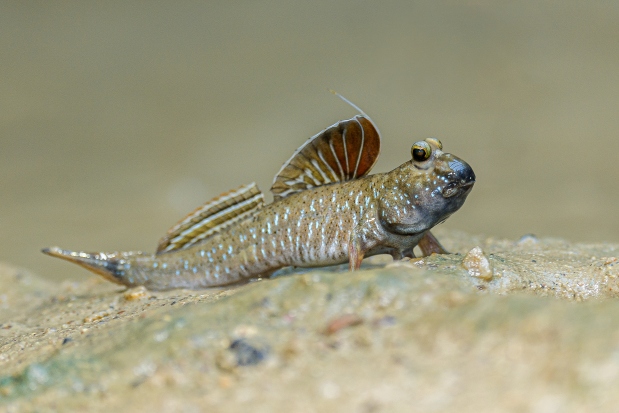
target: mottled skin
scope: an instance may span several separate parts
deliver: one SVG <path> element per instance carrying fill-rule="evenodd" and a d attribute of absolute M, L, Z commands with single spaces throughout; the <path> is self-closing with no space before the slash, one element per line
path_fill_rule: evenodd
<path fill-rule="evenodd" d="M 458 158 L 439 149 L 435 140 L 428 139 L 433 151 L 430 158 L 422 162 L 412 160 L 387 173 L 368 176 L 351 181 L 327 185 L 300 192 L 265 206 L 254 215 L 189 248 L 157 255 L 134 252 L 106 254 L 73 253 L 55 248 L 44 251 L 49 254 L 75 262 L 117 283 L 129 286 L 143 285 L 152 290 L 163 290 L 177 288 L 203 288 L 237 283 L 270 275 L 273 271 L 286 266 L 312 267 L 349 262 L 351 270 L 358 269 L 363 257 L 384 253 L 390 254 L 396 259 L 413 256 L 413 249 L 431 228 L 446 219 L 462 206 L 475 180 L 475 176 L 470 166 Z"/>

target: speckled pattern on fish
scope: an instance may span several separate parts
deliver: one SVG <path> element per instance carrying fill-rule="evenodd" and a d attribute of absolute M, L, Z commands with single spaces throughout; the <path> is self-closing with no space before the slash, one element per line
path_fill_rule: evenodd
<path fill-rule="evenodd" d="M 418 245 L 424 255 L 445 252 L 429 230 L 461 207 L 475 182 L 474 172 L 466 162 L 442 150 L 442 144 L 436 138 L 414 143 L 411 151 L 412 159 L 388 173 L 367 175 L 379 155 L 380 135 L 371 120 L 365 115 L 336 123 L 308 140 L 282 168 L 276 177 L 272 189 L 276 201 L 265 206 L 262 194 L 253 183 L 222 195 L 199 208 L 170 230 L 160 243 L 156 254 L 138 252 L 92 253 L 66 251 L 56 247 L 43 250 L 47 254 L 71 261 L 102 275 L 110 281 L 129 286 L 143 285 L 152 290 L 163 290 L 177 288 L 202 288 L 232 284 L 269 276 L 273 271 L 286 266 L 311 267 L 349 262 L 351 271 L 358 269 L 363 258 L 377 254 L 390 254 L 396 259 L 413 256 L 413 248 Z"/>

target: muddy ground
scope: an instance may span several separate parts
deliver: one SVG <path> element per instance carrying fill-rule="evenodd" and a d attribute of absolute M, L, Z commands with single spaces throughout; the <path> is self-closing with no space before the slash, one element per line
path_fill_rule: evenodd
<path fill-rule="evenodd" d="M 339 267 L 294 273 L 286 269 L 275 278 L 230 289 L 153 293 L 138 289 L 128 290 L 84 274 L 84 282 L 49 283 L 45 278 L 5 264 L 0 269 L 0 409 L 6 411 L 136 411 L 375 412 L 482 411 L 525 412 L 616 411 L 619 400 L 619 244 L 571 244 L 558 239 L 539 239 L 528 235 L 519 240 L 498 240 L 452 232 L 439 234 L 445 245 L 458 254 L 394 263 L 379 256 L 365 261 L 365 270 L 352 274 Z"/>
<path fill-rule="evenodd" d="M 619 2 L 470 0 L 361 2 L 348 0 L 301 2 L 269 0 L 258 2 L 0 2 L 0 256 L 0 312 L 0 411 L 256 411 L 260 412 L 615 411 L 619 378 L 617 279 L 619 231 L 617 176 L 619 83 Z M 373 172 L 386 172 L 409 160 L 412 143 L 432 136 L 442 140 L 445 149 L 470 163 L 478 181 L 465 206 L 440 228 L 496 235 L 496 240 L 444 231 L 439 239 L 459 254 L 394 265 L 379 258 L 354 275 L 342 269 L 321 269 L 225 290 L 152 292 L 124 290 L 38 251 L 53 245 L 83 251 L 152 250 L 167 229 L 195 207 L 227 190 L 254 181 L 266 192 L 283 162 L 311 135 L 357 113 L 330 95 L 328 87 L 345 95 L 371 116 L 382 132 L 382 154 Z M 585 242 L 609 241 L 615 244 L 584 245 L 520 235 L 530 232 Z M 465 256 L 478 245 L 482 252 Z"/>

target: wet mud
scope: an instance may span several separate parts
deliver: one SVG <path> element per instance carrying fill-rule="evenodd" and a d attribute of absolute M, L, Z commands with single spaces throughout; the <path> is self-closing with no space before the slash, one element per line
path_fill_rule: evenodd
<path fill-rule="evenodd" d="M 612 411 L 619 401 L 616 390 L 619 380 L 619 259 L 619 244 L 572 244 L 559 239 L 538 239 L 530 235 L 517 240 L 498 240 L 452 232 L 439 232 L 444 245 L 456 254 L 395 262 L 380 256 L 365 261 L 364 270 L 351 274 L 341 267 L 297 271 L 285 269 L 274 278 L 228 289 L 155 293 L 140 289 L 127 290 L 90 276 L 82 282 L 52 284 L 28 272 L 5 265 L 0 268 L 0 411 L 87 411 L 243 411 L 269 412 L 554 411 Z"/>

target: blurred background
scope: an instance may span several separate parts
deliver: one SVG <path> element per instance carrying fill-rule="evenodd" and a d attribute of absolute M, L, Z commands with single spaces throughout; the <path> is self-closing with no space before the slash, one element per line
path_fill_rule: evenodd
<path fill-rule="evenodd" d="M 167 229 L 195 207 L 226 190 L 255 180 L 265 192 L 282 163 L 311 135 L 356 112 L 326 91 L 332 87 L 364 109 L 378 125 L 383 137 L 382 155 L 374 171 L 385 172 L 408 160 L 412 142 L 429 137 L 441 138 L 446 149 L 471 163 L 479 180 L 465 205 L 443 227 L 513 239 L 528 233 L 586 242 L 619 242 L 619 2 L 613 1 L 584 2 L 577 0 L 551 1 L 325 1 L 297 2 L 272 1 L 148 2 L 0 2 L 0 260 L 21 266 L 53 279 L 82 279 L 86 271 L 40 254 L 39 248 L 53 245 L 82 250 L 152 250 Z"/>

